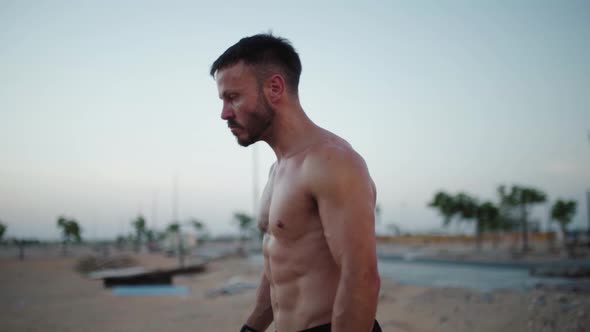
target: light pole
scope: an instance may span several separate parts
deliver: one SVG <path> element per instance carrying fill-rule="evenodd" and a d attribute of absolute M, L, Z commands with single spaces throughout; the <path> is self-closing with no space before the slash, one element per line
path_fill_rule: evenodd
<path fill-rule="evenodd" d="M 590 236 L 590 190 L 589 190 L 585 193 L 587 194 L 586 198 L 587 198 L 586 204 L 587 202 L 587 210 L 588 228 L 588 236 Z M 588 135 L 587 137 L 590 143 L 590 130 L 588 131 Z"/>
<path fill-rule="evenodd" d="M 151 221 L 151 226 L 154 231 L 158 228 L 157 221 L 157 216 L 158 210 L 157 212 L 158 204 L 158 191 L 154 190 L 152 194 L 152 207 L 151 212 L 152 216 Z"/>
<path fill-rule="evenodd" d="M 176 172 L 173 177 L 173 182 L 172 203 L 172 219 L 174 223 L 176 223 L 178 219 L 178 176 Z"/>
<path fill-rule="evenodd" d="M 178 241 L 177 246 L 178 244 L 179 265 L 184 268 L 184 249 L 183 245 L 181 228 L 180 223 L 178 220 L 178 175 L 179 174 L 175 173 L 173 179 L 172 207 L 173 209 L 172 214 L 173 212 L 173 223 L 178 224 L 177 239 Z"/>

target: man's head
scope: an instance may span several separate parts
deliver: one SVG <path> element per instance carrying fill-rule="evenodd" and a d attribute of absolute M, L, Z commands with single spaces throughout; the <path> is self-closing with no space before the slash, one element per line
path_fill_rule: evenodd
<path fill-rule="evenodd" d="M 247 146 L 262 139 L 267 135 L 276 111 L 275 106 L 279 105 L 290 97 L 297 98 L 299 78 L 301 73 L 301 64 L 297 53 L 287 40 L 267 34 L 262 34 L 244 38 L 224 52 L 212 65 L 210 73 L 216 80 L 220 97 L 223 101 L 223 106 L 221 118 L 227 121 L 233 133 L 237 138 L 240 145 Z"/>
<path fill-rule="evenodd" d="M 298 88 L 302 67 L 298 54 L 288 40 L 268 34 L 259 34 L 252 36 L 243 38 L 237 43 L 226 50 L 211 66 L 210 73 L 214 78 L 217 72 L 241 62 L 253 68 L 256 76 L 259 81 L 263 80 L 273 73 L 278 72 L 283 76 L 287 86 L 287 90 L 294 96 L 298 96 Z"/>

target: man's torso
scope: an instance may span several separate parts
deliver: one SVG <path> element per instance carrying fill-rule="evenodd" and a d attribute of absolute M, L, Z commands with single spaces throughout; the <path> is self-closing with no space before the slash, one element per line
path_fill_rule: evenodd
<path fill-rule="evenodd" d="M 261 199 L 259 215 L 259 226 L 264 233 L 263 250 L 265 261 L 265 273 L 271 285 L 271 297 L 275 326 L 278 331 L 298 331 L 330 322 L 341 270 L 335 263 L 326 241 L 318 211 L 317 204 L 309 189 L 309 172 L 314 171 L 306 167 L 306 159 L 322 149 L 321 145 L 336 144 L 340 148 L 351 149 L 345 141 L 334 138 L 303 151 L 291 157 L 283 159 L 274 165 Z"/>

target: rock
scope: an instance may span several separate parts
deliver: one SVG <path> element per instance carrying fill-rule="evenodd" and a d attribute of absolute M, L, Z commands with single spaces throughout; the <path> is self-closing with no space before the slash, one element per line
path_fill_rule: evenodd
<path fill-rule="evenodd" d="M 538 296 L 534 302 L 535 305 L 544 306 L 546 303 L 546 297 L 544 295 L 540 295 L 539 298 Z"/>
<path fill-rule="evenodd" d="M 550 286 L 552 285 L 548 285 L 542 282 L 536 282 L 535 284 L 534 282 L 532 289 L 539 291 L 541 294 L 547 292 L 547 291 L 551 291 L 554 289 Z"/>
<path fill-rule="evenodd" d="M 571 266 L 567 267 L 553 266 L 541 266 L 529 269 L 529 273 L 534 276 L 557 277 L 582 278 L 586 278 L 590 277 L 590 266 Z"/>
<path fill-rule="evenodd" d="M 576 308 L 578 305 L 575 303 L 561 303 L 560 308 L 562 313 L 563 313 L 570 311 L 572 309 Z"/>
<path fill-rule="evenodd" d="M 493 295 L 487 292 L 482 295 L 482 300 L 487 303 L 492 303 L 493 301 Z"/>
<path fill-rule="evenodd" d="M 448 321 L 448 317 L 444 316 L 441 316 L 439 321 L 440 321 L 441 324 L 446 322 Z"/>
<path fill-rule="evenodd" d="M 379 302 L 388 303 L 396 302 L 395 301 L 395 299 L 387 294 L 388 293 L 381 293 L 379 296 Z"/>
<path fill-rule="evenodd" d="M 254 289 L 258 286 L 256 283 L 252 283 L 241 280 L 243 279 L 239 276 L 234 276 L 227 281 L 222 287 L 211 289 L 206 292 L 206 297 L 216 297 L 222 295 L 233 295 L 241 293 L 246 290 L 250 289 Z"/>

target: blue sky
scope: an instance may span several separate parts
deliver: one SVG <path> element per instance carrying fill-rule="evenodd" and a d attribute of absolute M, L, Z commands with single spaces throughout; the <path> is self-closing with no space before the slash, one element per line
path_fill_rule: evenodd
<path fill-rule="evenodd" d="M 577 226 L 587 226 L 585 192 L 590 189 L 590 3 L 583 1 L 392 1 L 356 3 L 299 1 L 280 5 L 275 2 L 117 1 L 0 1 L 0 199 L 0 220 L 8 226 L 8 236 L 57 237 L 56 217 L 63 213 L 78 219 L 89 237 L 109 237 L 129 230 L 130 219 L 142 212 L 152 226 L 163 228 L 172 218 L 173 177 L 178 178 L 179 218 L 197 217 L 205 221 L 214 234 L 232 231 L 232 211 L 252 211 L 252 149 L 240 148 L 220 117 L 221 103 L 208 69 L 217 56 L 242 37 L 270 30 L 291 40 L 301 56 L 303 67 L 300 89 L 301 103 L 312 120 L 348 140 L 365 158 L 378 188 L 378 198 L 383 210 L 383 223 L 395 222 L 405 230 L 429 230 L 441 227 L 440 217 L 425 206 L 436 190 L 465 191 L 479 198 L 496 200 L 495 189 L 500 184 L 530 185 L 546 191 L 551 203 L 558 197 L 578 200 Z M 258 144 L 260 189 L 275 154 L 263 143 Z M 534 211 L 545 224 L 548 204 Z"/>

